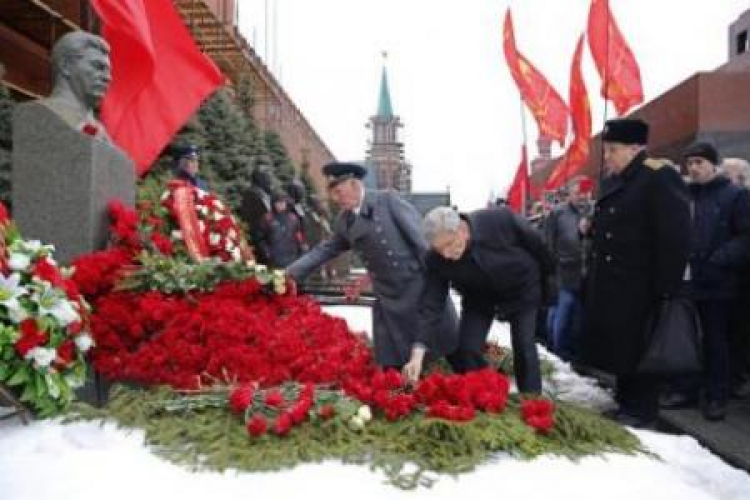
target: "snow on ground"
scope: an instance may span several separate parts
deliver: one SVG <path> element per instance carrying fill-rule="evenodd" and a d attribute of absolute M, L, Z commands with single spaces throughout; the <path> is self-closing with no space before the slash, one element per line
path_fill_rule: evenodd
<path fill-rule="evenodd" d="M 467 498 L 475 499 L 516 497 L 525 500 L 545 499 L 610 500 L 654 499 L 665 500 L 750 500 L 750 476 L 725 464 L 690 438 L 643 431 L 636 432 L 646 446 L 661 459 L 613 454 L 587 457 L 576 462 L 553 456 L 544 456 L 531 461 L 521 461 L 502 455 L 471 473 L 457 477 L 441 476 L 431 489 L 401 491 L 385 483 L 381 474 L 372 472 L 366 467 L 342 464 L 334 461 L 302 465 L 290 470 L 273 473 L 194 473 L 157 458 L 143 444 L 143 432 L 119 430 L 113 424 L 79 423 L 63 425 L 56 421 L 41 421 L 25 427 L 16 422 L 0 422 L 0 500 L 88 500 L 177 499 L 184 500 L 285 499 L 308 498 L 405 499 L 428 498 L 432 500 Z M 609 396 L 592 381 L 575 375 L 565 363 L 544 352 L 559 370 L 552 383 L 552 390 L 565 398 L 600 407 L 612 404 Z M 328 308 L 329 312 L 346 318 L 353 330 L 369 332 L 369 309 L 343 306 Z M 494 324 L 492 334 L 507 343 L 506 325 Z"/>

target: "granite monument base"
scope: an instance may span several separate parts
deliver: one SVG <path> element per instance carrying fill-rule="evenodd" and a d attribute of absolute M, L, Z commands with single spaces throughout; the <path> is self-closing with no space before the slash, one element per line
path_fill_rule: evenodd
<path fill-rule="evenodd" d="M 105 248 L 108 237 L 108 223 L 107 204 L 113 200 L 119 200 L 128 206 L 134 206 L 136 174 L 132 161 L 114 145 L 72 128 L 46 106 L 37 101 L 18 106 L 14 115 L 12 179 L 13 216 L 25 239 L 36 239 L 55 246 L 55 257 L 61 264 L 68 264 L 77 256 Z"/>

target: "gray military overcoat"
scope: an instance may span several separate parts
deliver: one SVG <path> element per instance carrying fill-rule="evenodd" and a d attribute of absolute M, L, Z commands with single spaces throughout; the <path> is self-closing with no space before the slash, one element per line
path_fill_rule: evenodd
<path fill-rule="evenodd" d="M 441 331 L 426 335 L 420 331 L 421 298 L 425 284 L 424 271 L 424 255 L 427 249 L 427 244 L 421 230 L 421 219 L 416 209 L 392 191 L 366 191 L 359 215 L 354 218 L 350 212 L 342 212 L 334 223 L 332 236 L 318 245 L 287 268 L 288 274 L 297 281 L 302 280 L 319 266 L 348 250 L 354 251 L 361 259 L 372 279 L 376 301 L 373 307 L 373 338 L 375 358 L 379 365 L 397 367 L 404 365 L 409 359 L 412 346 L 415 342 L 423 342 L 427 339 L 433 339 L 428 347 L 436 357 L 451 353 L 457 345 L 457 322 L 455 310 L 447 300 Z"/>

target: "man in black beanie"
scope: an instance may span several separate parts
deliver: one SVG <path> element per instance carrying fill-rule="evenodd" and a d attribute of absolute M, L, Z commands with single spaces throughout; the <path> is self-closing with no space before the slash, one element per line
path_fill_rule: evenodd
<path fill-rule="evenodd" d="M 707 420 L 720 420 L 725 417 L 730 388 L 730 323 L 734 301 L 737 295 L 740 272 L 750 258 L 750 200 L 747 190 L 734 185 L 726 178 L 718 173 L 719 155 L 714 146 L 706 142 L 697 142 L 688 147 L 683 153 L 685 167 L 690 180 L 689 188 L 693 206 L 691 255 L 689 260 L 688 289 L 697 307 L 703 332 L 704 369 L 702 381 L 702 413 Z M 686 384 L 682 393 L 674 393 L 665 406 L 675 407 L 697 400 L 697 388 Z"/>
<path fill-rule="evenodd" d="M 645 334 L 647 318 L 662 299 L 676 293 L 680 286 L 688 258 L 690 243 L 690 215 L 686 186 L 676 170 L 646 156 L 649 127 L 644 121 L 635 119 L 618 119 L 607 121 L 602 135 L 606 176 L 601 187 L 588 235 L 592 240 L 592 252 L 585 292 L 585 326 L 582 341 L 582 362 L 616 376 L 615 398 L 620 408 L 613 416 L 623 424 L 638 427 L 649 427 L 654 424 L 658 413 L 658 380 L 638 372 L 637 368 L 649 341 Z"/>

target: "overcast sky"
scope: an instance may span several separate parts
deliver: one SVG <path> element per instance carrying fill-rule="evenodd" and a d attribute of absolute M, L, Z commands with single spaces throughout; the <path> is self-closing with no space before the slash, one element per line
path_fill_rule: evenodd
<path fill-rule="evenodd" d="M 240 30 L 268 63 L 300 110 L 339 160 L 364 160 L 369 132 L 364 125 L 375 112 L 385 50 L 393 108 L 404 124 L 401 134 L 408 160 L 414 165 L 414 191 L 444 190 L 449 186 L 455 202 L 464 210 L 483 206 L 491 191 L 502 194 L 510 182 L 518 162 L 523 136 L 519 97 L 502 54 L 502 20 L 507 6 L 512 8 L 518 47 L 545 75 L 567 100 L 570 63 L 577 38 L 585 27 L 590 0 L 239 0 Z M 610 0 L 611 7 L 639 62 L 647 102 L 698 71 L 712 70 L 728 58 L 728 25 L 750 6 L 749 0 Z M 605 114 L 598 79 L 588 50 L 583 63 L 592 106 L 595 130 L 601 127 Z M 531 148 L 535 148 L 537 128 L 527 113 L 526 132 Z"/>

